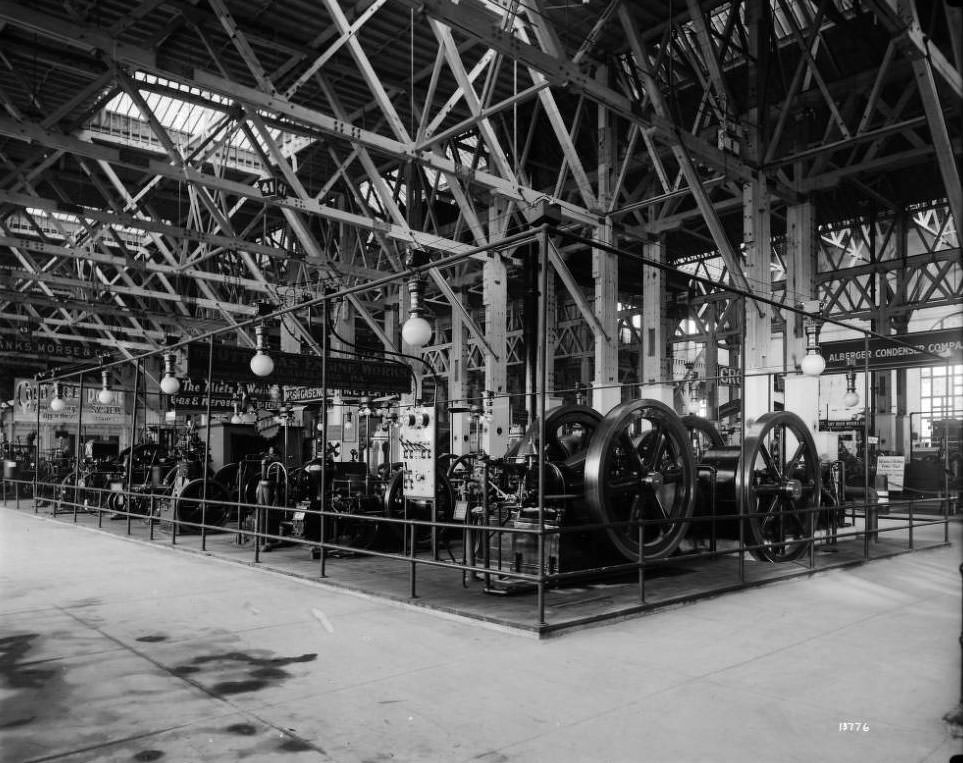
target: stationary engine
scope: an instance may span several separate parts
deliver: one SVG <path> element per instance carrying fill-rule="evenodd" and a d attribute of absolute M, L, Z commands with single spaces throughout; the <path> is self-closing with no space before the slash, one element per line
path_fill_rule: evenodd
<path fill-rule="evenodd" d="M 613 555 L 600 530 L 568 530 L 592 522 L 591 512 L 584 498 L 586 452 L 595 436 L 602 417 L 596 410 L 580 405 L 570 405 L 553 409 L 546 414 L 544 427 L 545 443 L 541 445 L 539 421 L 533 422 L 523 436 L 499 459 L 464 457 L 453 462 L 448 473 L 461 494 L 469 501 L 473 534 L 478 539 L 470 545 L 472 563 L 500 572 L 517 572 L 537 574 L 542 557 L 548 573 L 575 571 L 593 566 Z M 538 549 L 539 506 L 539 475 L 538 452 L 544 452 L 543 522 L 547 531 L 541 557 Z M 509 579 L 496 579 L 490 590 L 504 590 L 516 587 Z"/>

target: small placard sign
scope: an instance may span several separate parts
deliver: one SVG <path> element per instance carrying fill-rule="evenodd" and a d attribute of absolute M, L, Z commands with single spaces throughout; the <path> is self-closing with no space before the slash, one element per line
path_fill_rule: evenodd
<path fill-rule="evenodd" d="M 876 472 L 877 476 L 886 474 L 889 492 L 902 492 L 904 483 L 905 463 L 904 457 L 900 455 L 892 456 L 879 455 L 877 459 Z"/>

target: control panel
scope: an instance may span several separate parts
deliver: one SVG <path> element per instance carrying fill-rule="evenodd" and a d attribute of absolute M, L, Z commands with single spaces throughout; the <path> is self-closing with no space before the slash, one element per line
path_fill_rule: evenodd
<path fill-rule="evenodd" d="M 436 428 L 435 412 L 432 407 L 416 405 L 404 409 L 399 417 L 399 442 L 402 451 L 403 471 L 403 491 L 406 498 L 435 500 L 436 464 Z"/>

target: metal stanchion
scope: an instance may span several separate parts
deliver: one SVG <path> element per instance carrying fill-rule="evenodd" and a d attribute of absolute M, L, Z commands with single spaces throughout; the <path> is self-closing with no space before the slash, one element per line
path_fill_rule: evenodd
<path fill-rule="evenodd" d="M 638 575 L 639 597 L 642 604 L 646 604 L 645 591 L 645 569 L 644 546 L 644 530 L 643 521 L 640 517 L 638 527 L 639 564 Z"/>
<path fill-rule="evenodd" d="M 909 524 L 908 533 L 908 547 L 911 551 L 914 547 L 914 519 L 913 512 L 914 500 L 910 499 L 908 507 Z"/>
<path fill-rule="evenodd" d="M 327 457 L 328 416 L 327 409 L 328 396 L 327 383 L 327 372 L 329 349 L 328 321 L 329 317 L 329 308 L 327 298 L 321 304 L 322 337 L 321 379 L 322 397 L 319 415 L 321 424 L 320 435 L 320 450 L 321 468 L 319 490 L 320 496 L 319 539 L 321 543 L 320 554 L 320 577 L 326 577 L 327 550 L 325 546 L 326 518 L 324 513 L 327 509 L 325 504 L 327 492 Z M 337 541 L 336 526 L 333 540 Z M 315 458 L 319 457 L 316 446 Z M 315 426 L 316 432 L 319 427 Z"/>
<path fill-rule="evenodd" d="M 126 490 L 124 507 L 126 511 L 126 533 L 131 536 L 133 470 L 137 425 L 137 397 L 141 379 L 141 364 L 139 359 L 134 365 L 134 371 L 132 407 L 129 448 L 126 479 Z M 145 410 L 145 424 L 147 416 Z"/>
<path fill-rule="evenodd" d="M 744 515 L 746 507 L 741 504 L 737 507 L 738 515 L 739 541 L 739 553 L 738 557 L 739 561 L 738 566 L 740 583 L 745 584 L 745 519 Z"/>
<path fill-rule="evenodd" d="M 208 355 L 206 407 L 206 424 L 205 447 L 202 456 L 202 477 L 201 522 L 201 550 L 206 551 L 206 509 L 208 489 L 208 478 L 211 428 L 212 387 L 213 345 L 213 334 L 208 339 Z"/>
<path fill-rule="evenodd" d="M 35 515 L 39 513 L 39 478 L 40 456 L 40 419 L 41 397 L 40 382 L 38 378 L 35 403 L 36 407 L 36 421 L 35 438 L 33 447 L 34 451 L 33 459 L 34 463 L 33 476 L 33 487 L 32 492 L 34 511 Z"/>
<path fill-rule="evenodd" d="M 410 531 L 410 555 L 409 584 L 409 594 L 410 598 L 416 598 L 416 565 L 415 556 L 416 534 L 416 526 L 413 522 L 409 527 Z"/>
<path fill-rule="evenodd" d="M 960 684 L 960 707 L 963 708 L 963 659 L 961 659 Z M 963 625 L 961 625 L 961 634 L 959 638 L 959 642 L 961 647 L 961 656 L 963 656 Z M 963 563 L 961 563 L 959 567 L 961 578 L 963 578 Z M 957 722 L 963 722 L 963 718 L 962 718 Z"/>
<path fill-rule="evenodd" d="M 960 678 L 960 698 L 957 707 L 944 715 L 943 720 L 950 724 L 963 728 L 963 659 L 961 659 Z M 961 649 L 961 655 L 963 655 L 963 625 L 961 625 L 961 633 L 959 637 L 959 642 Z M 959 571 L 963 580 L 963 564 L 960 564 Z"/>
<path fill-rule="evenodd" d="M 169 501 L 169 507 L 171 519 L 171 544 L 176 545 L 177 532 L 178 528 L 178 523 L 176 499 L 172 489 Z M 175 477 L 175 485 L 177 480 Z M 178 470 L 181 468 L 178 465 Z"/>
<path fill-rule="evenodd" d="M 78 484 L 79 486 L 79 474 L 81 458 L 81 450 L 83 446 L 82 430 L 83 416 L 83 407 L 85 391 L 85 376 L 82 371 L 79 376 L 78 405 L 78 409 L 76 439 L 74 450 L 74 476 L 72 493 L 73 497 L 74 511 L 74 522 L 77 522 L 77 505 L 79 497 Z"/>
<path fill-rule="evenodd" d="M 869 434 L 872 410 L 870 404 L 872 391 L 871 386 L 869 364 L 869 336 L 867 332 L 864 336 L 864 422 L 863 458 L 864 484 L 863 498 L 864 502 L 864 559 L 869 559 L 870 519 L 870 492 Z M 875 529 L 875 524 L 878 518 L 874 509 L 872 521 Z"/>

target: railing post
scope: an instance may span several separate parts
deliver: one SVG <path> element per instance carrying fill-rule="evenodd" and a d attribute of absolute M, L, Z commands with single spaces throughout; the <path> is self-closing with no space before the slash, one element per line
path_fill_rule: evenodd
<path fill-rule="evenodd" d="M 34 461 L 32 494 L 35 515 L 39 513 L 39 474 L 40 462 L 41 428 L 41 394 L 40 381 L 38 377 L 35 403 L 36 405 L 36 421 L 35 438 L 33 447 L 34 453 L 33 459 Z"/>
<path fill-rule="evenodd" d="M 209 477 L 210 443 L 212 424 L 211 418 L 212 406 L 212 377 L 214 346 L 213 347 L 213 334 L 208 337 L 207 349 L 208 353 L 208 360 L 206 386 L 206 412 L 205 416 L 206 424 L 205 442 L 202 465 L 202 475 L 203 479 L 201 507 L 201 550 L 206 552 L 206 541 L 207 537 L 206 530 L 208 485 Z"/>
<path fill-rule="evenodd" d="M 416 532 L 417 526 L 413 521 L 407 529 L 410 529 L 410 558 L 409 583 L 409 594 L 410 598 L 416 598 L 416 563 L 415 559 L 416 553 Z"/>
<path fill-rule="evenodd" d="M 959 639 L 961 650 L 960 685 L 960 697 L 959 702 L 955 709 L 947 713 L 943 716 L 943 720 L 950 724 L 963 728 L 963 622 L 961 622 L 961 632 Z M 959 571 L 963 580 L 963 564 L 960 564 Z"/>

